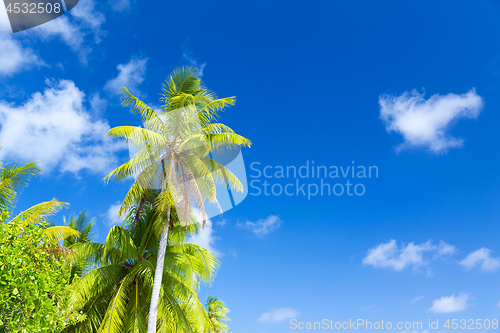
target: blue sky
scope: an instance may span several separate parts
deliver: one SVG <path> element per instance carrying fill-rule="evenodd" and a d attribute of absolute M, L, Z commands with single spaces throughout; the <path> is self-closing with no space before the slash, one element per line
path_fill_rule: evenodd
<path fill-rule="evenodd" d="M 85 209 L 96 219 L 101 242 L 116 219 L 114 207 L 123 197 L 130 182 L 103 184 L 101 178 L 129 156 L 125 144 L 104 137 L 109 127 L 141 124 L 120 103 L 116 90 L 123 85 L 152 105 L 159 105 L 160 85 L 177 66 L 192 65 L 203 68 L 203 81 L 221 97 L 236 96 L 238 102 L 224 113 L 222 121 L 253 142 L 252 148 L 242 150 L 248 177 L 256 187 L 267 181 L 277 191 L 289 184 L 321 184 L 319 178 L 266 178 L 250 168 L 277 172 L 277 166 L 323 165 L 328 167 L 377 166 L 378 178 L 324 178 L 329 184 L 364 184 L 364 195 L 290 195 L 255 195 L 255 188 L 239 206 L 214 219 L 196 240 L 218 253 L 222 263 L 213 287 L 204 287 L 200 294 L 220 296 L 231 310 L 230 330 L 239 333 L 279 333 L 291 331 L 290 320 L 316 322 L 325 319 L 342 322 L 360 318 L 375 322 L 424 322 L 439 320 L 439 332 L 447 319 L 498 319 L 500 314 L 500 247 L 498 243 L 500 210 L 498 136 L 500 96 L 500 5 L 494 1 L 322 1 L 311 3 L 292 1 L 256 1 L 250 2 L 206 1 L 145 3 L 125 0 L 102 2 L 83 0 L 68 15 L 21 33 L 0 35 L 0 141 L 2 159 L 7 162 L 38 160 L 44 163 L 44 175 L 34 179 L 20 197 L 17 210 L 55 197 L 72 205 L 54 219 L 60 224 L 63 216 Z"/>

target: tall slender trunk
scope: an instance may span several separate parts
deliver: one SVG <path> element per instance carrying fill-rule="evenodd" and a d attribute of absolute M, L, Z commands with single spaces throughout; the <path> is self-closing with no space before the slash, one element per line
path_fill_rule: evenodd
<path fill-rule="evenodd" d="M 165 253 L 168 241 L 168 231 L 170 226 L 171 220 L 170 211 L 171 213 L 171 207 L 168 207 L 166 214 L 167 223 L 164 223 L 162 229 L 160 238 L 160 242 L 158 251 L 157 262 L 153 284 L 151 300 L 149 314 L 148 322 L 147 333 L 156 333 L 157 317 L 158 310 L 157 307 L 159 299 L 161 288 L 163 273 Z M 166 180 L 170 179 L 170 175 L 172 168 L 169 168 L 169 173 L 167 176 L 165 173 L 165 160 L 161 160 L 163 175 L 166 176 Z M 168 185 L 165 189 L 165 191 L 168 191 Z"/>
<path fill-rule="evenodd" d="M 164 225 L 161 232 L 160 241 L 157 259 L 157 263 L 155 272 L 150 306 L 148 324 L 147 333 L 156 333 L 157 315 L 158 312 L 157 309 L 161 288 L 165 256 L 168 237 L 168 225 Z M 167 213 L 167 218 L 169 215 Z"/>

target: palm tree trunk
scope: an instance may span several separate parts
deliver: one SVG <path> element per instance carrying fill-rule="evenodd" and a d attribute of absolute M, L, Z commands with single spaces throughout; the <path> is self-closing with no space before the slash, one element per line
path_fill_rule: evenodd
<path fill-rule="evenodd" d="M 155 272 L 150 306 L 148 324 L 147 333 L 156 333 L 157 315 L 158 312 L 157 309 L 161 288 L 163 272 L 165 255 L 168 237 L 168 226 L 164 225 L 162 229 L 160 239 L 156 268 Z M 169 216 L 169 214 L 166 215 Z"/>

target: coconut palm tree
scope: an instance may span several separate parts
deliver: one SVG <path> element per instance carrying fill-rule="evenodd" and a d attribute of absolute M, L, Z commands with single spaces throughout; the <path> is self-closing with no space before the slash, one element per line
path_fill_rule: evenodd
<path fill-rule="evenodd" d="M 91 270 L 75 281 L 75 289 L 73 306 L 86 315 L 86 319 L 68 328 L 63 332 L 74 332 L 141 333 L 146 331 L 148 313 L 159 247 L 158 233 L 155 229 L 158 225 L 157 221 L 160 215 L 151 202 L 144 202 L 141 208 L 142 212 L 136 221 L 137 206 L 132 207 L 127 216 L 123 226 L 113 226 L 109 232 L 104 244 L 89 242 L 76 244 L 70 248 L 79 256 L 93 259 L 99 266 Z M 209 325 L 209 319 L 197 295 L 197 291 L 202 281 L 213 281 L 218 263 L 217 259 L 206 250 L 197 245 L 184 243 L 185 227 L 178 222 L 177 217 L 173 215 L 171 230 L 165 251 L 165 260 L 162 268 L 163 276 L 158 306 L 159 315 L 156 325 L 159 332 L 204 332 Z M 188 233 L 196 231 L 195 225 L 189 225 Z"/>
<path fill-rule="evenodd" d="M 226 315 L 229 311 L 229 309 L 225 307 L 224 302 L 215 297 L 208 296 L 207 299 L 206 310 L 208 314 L 210 321 L 210 326 L 207 333 L 221 333 L 230 332 L 228 326 L 221 321 L 231 321 Z"/>
<path fill-rule="evenodd" d="M 243 187 L 237 177 L 222 165 L 209 157 L 211 152 L 243 146 L 250 146 L 249 140 L 237 134 L 230 128 L 220 123 L 215 123 L 219 112 L 227 106 L 234 104 L 234 97 L 219 99 L 205 87 L 197 75 L 198 71 L 191 67 L 184 67 L 173 72 L 162 88 L 162 108 L 158 113 L 123 87 L 122 105 L 132 107 L 132 112 L 141 116 L 145 127 L 122 126 L 111 129 L 108 133 L 113 137 L 123 138 L 138 151 L 132 158 L 105 177 L 106 183 L 113 175 L 117 181 L 133 175 L 136 179 L 124 199 L 120 209 L 121 215 L 134 204 L 140 203 L 150 190 L 155 189 L 160 191 L 156 201 L 160 227 L 159 247 L 152 291 L 147 333 L 156 333 L 157 306 L 159 301 L 165 252 L 173 212 L 186 227 L 194 206 L 201 211 L 204 226 L 206 221 L 205 208 L 206 201 L 218 206 L 216 195 L 216 185 L 220 184 L 241 191 Z"/>

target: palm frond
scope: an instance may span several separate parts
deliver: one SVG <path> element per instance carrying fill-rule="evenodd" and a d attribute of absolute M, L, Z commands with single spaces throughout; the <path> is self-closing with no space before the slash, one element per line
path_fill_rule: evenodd
<path fill-rule="evenodd" d="M 134 114 L 140 114 L 142 121 L 147 121 L 153 118 L 158 116 L 154 110 L 145 103 L 139 99 L 129 92 L 127 88 L 123 87 L 122 92 L 121 100 L 123 106 L 132 106 L 131 112 Z"/>
<path fill-rule="evenodd" d="M 49 224 L 48 217 L 54 215 L 62 209 L 68 206 L 68 203 L 60 202 L 56 199 L 54 197 L 51 201 L 43 202 L 33 206 L 17 215 L 12 221 L 18 222 L 36 224 Z"/>
<path fill-rule="evenodd" d="M 35 175 L 41 173 L 40 165 L 36 162 L 30 162 L 23 164 L 8 164 L 4 165 L 0 172 L 0 209 L 10 209 L 15 202 L 18 194 L 22 187 L 26 186 L 30 178 Z"/>
<path fill-rule="evenodd" d="M 43 234 L 45 241 L 50 242 L 59 242 L 71 237 L 76 237 L 80 236 L 80 232 L 70 227 L 62 226 L 54 226 L 52 227 L 48 227 L 43 230 Z"/>

